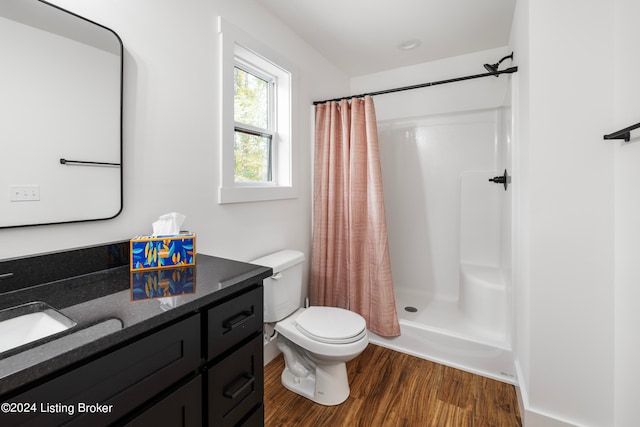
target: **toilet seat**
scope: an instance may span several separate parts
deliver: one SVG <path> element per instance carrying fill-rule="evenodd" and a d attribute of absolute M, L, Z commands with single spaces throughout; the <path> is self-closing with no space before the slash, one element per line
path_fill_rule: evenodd
<path fill-rule="evenodd" d="M 366 322 L 364 318 L 356 313 L 343 309 L 334 307 L 312 306 L 304 310 L 295 320 L 296 328 L 303 334 L 309 338 L 319 342 L 331 344 L 346 344 L 355 342 L 363 338 L 366 334 Z"/>

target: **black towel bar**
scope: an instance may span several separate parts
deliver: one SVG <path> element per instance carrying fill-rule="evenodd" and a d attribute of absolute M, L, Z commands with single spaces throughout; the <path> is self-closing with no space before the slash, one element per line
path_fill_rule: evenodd
<path fill-rule="evenodd" d="M 623 139 L 627 142 L 630 141 L 630 132 L 635 129 L 640 128 L 640 123 L 636 124 L 628 127 L 613 133 L 607 135 L 603 135 L 605 140 L 619 139 Z"/>
<path fill-rule="evenodd" d="M 121 166 L 121 164 L 119 163 L 99 162 L 89 161 L 69 160 L 62 158 L 60 160 L 60 164 L 67 165 L 83 165 L 110 166 Z"/>

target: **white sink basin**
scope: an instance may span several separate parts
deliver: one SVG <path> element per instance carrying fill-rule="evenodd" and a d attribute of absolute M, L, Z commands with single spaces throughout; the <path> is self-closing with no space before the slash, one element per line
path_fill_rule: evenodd
<path fill-rule="evenodd" d="M 75 322 L 60 313 L 42 302 L 34 302 L 0 311 L 0 324 L 0 353 L 50 336 L 64 331 L 74 326 Z"/>

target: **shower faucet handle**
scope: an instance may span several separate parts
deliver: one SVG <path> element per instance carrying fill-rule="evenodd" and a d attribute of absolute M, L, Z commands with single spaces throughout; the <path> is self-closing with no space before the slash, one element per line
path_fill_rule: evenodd
<path fill-rule="evenodd" d="M 505 168 L 503 176 L 497 176 L 493 178 L 489 178 L 489 181 L 492 182 L 499 184 L 503 184 L 505 190 L 506 192 L 509 183 L 511 183 L 511 177 L 507 174 L 507 170 Z"/>

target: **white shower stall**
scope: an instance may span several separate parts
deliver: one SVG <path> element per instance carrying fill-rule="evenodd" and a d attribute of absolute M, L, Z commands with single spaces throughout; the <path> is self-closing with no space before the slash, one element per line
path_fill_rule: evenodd
<path fill-rule="evenodd" d="M 499 79 L 487 78 L 471 83 L 457 83 L 437 88 L 428 88 L 375 98 L 393 281 L 402 336 L 387 339 L 371 333 L 371 342 L 510 383 L 516 383 L 512 351 L 513 299 L 511 273 L 511 203 L 513 188 L 509 183 L 512 174 L 511 149 L 512 122 L 510 77 L 504 75 Z M 508 175 L 507 186 L 489 180 L 503 175 L 506 169 Z M 477 99 L 467 99 L 475 94 Z"/>

